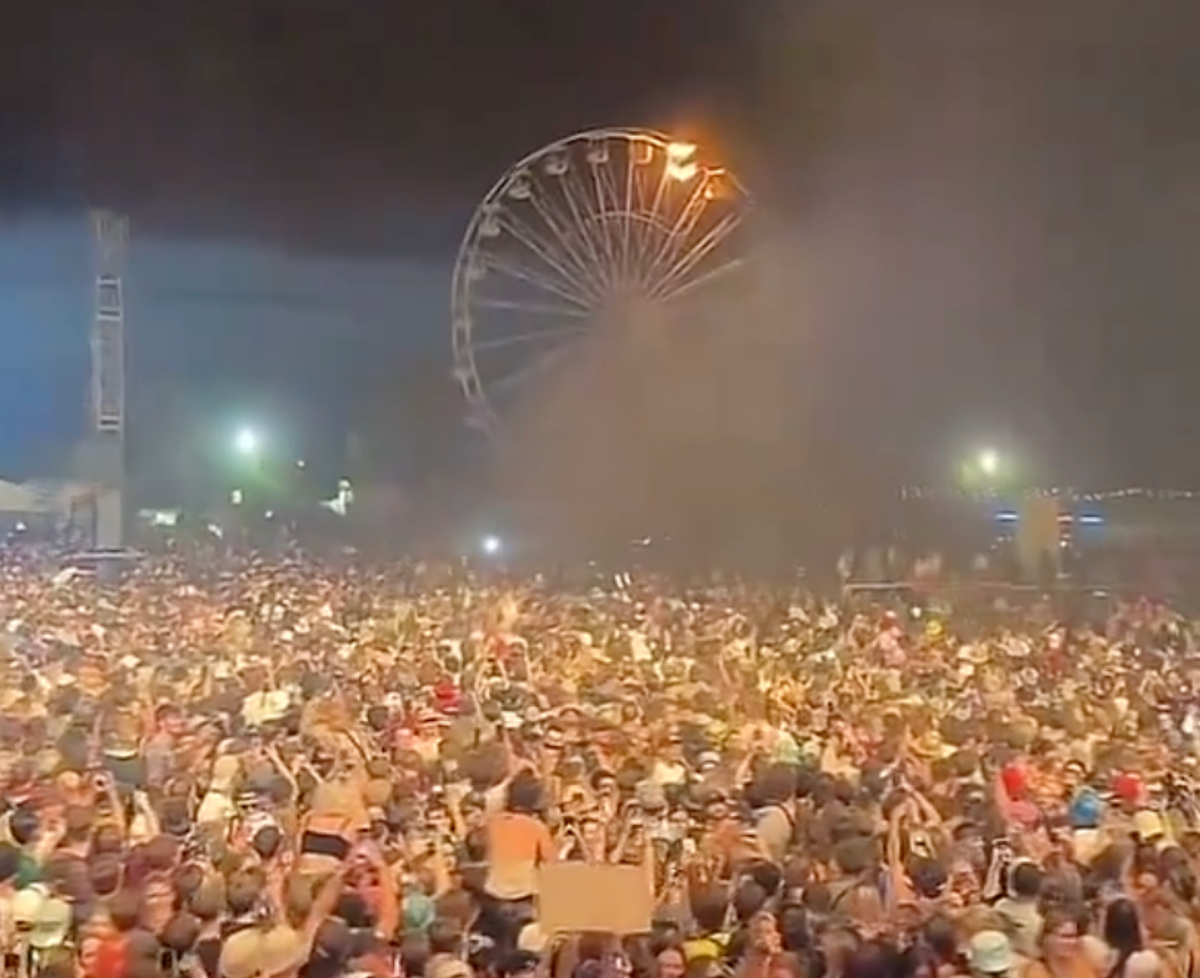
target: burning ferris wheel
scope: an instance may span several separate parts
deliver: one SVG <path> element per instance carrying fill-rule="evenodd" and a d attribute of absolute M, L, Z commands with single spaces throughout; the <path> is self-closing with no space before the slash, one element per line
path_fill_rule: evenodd
<path fill-rule="evenodd" d="M 729 169 L 706 158 L 702 147 L 649 130 L 617 128 L 582 132 L 538 149 L 508 169 L 476 208 L 458 252 L 452 282 L 452 341 L 455 373 L 472 413 L 472 419 L 494 435 L 508 410 L 537 383 L 581 351 L 596 331 L 680 307 L 736 272 L 745 260 L 740 231 L 751 200 Z"/>

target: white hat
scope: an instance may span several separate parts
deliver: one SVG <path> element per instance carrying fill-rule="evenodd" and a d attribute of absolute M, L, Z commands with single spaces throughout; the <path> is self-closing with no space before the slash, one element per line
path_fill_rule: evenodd
<path fill-rule="evenodd" d="M 535 920 L 525 925 L 520 931 L 517 942 L 518 950 L 532 953 L 541 954 L 545 952 L 549 944 L 548 938 Z"/>
<path fill-rule="evenodd" d="M 60 946 L 64 941 L 72 922 L 72 911 L 70 905 L 63 900 L 50 896 L 45 887 L 34 884 L 19 891 L 14 895 L 11 906 L 11 914 L 14 924 L 28 934 L 28 942 L 31 947 L 40 950 Z"/>
<path fill-rule="evenodd" d="M 49 895 L 45 887 L 34 884 L 21 889 L 14 895 L 10 907 L 10 912 L 13 923 L 19 926 L 32 927 L 36 922 L 40 908 Z"/>
<path fill-rule="evenodd" d="M 221 978 L 273 978 L 297 969 L 307 961 L 310 949 L 309 944 L 299 932 L 285 925 L 277 925 L 265 929 L 253 927 L 240 931 L 228 938 L 222 948 L 219 963 Z"/>
<path fill-rule="evenodd" d="M 1015 959 L 1010 941 L 1004 933 L 994 930 L 984 930 L 975 934 L 970 940 L 968 950 L 968 959 L 971 970 L 976 973 L 991 975 L 1004 974 L 1013 968 Z"/>
<path fill-rule="evenodd" d="M 40 950 L 61 946 L 65 941 L 73 921 L 72 907 L 66 901 L 56 897 L 50 897 L 43 902 L 29 938 L 30 947 Z"/>

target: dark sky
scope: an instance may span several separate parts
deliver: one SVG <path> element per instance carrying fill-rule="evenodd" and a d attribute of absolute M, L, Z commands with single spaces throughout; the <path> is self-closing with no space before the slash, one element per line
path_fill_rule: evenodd
<path fill-rule="evenodd" d="M 555 137 L 589 126 L 663 120 L 705 106 L 708 95 L 731 90 L 736 65 L 747 60 L 754 5 L 695 0 L 683 8 L 669 3 L 479 2 L 463 0 L 421 5 L 365 0 L 350 7 L 332 0 L 191 0 L 155 5 L 126 0 L 97 5 L 72 0 L 24 13 L 21 35 L 7 38 L 5 126 L 6 178 L 12 203 L 61 203 L 69 207 L 101 199 L 128 208 L 145 230 L 187 235 L 241 236 L 331 250 L 437 253 L 455 245 L 461 211 L 517 156 Z"/>
<path fill-rule="evenodd" d="M 775 377 L 766 385 L 752 356 L 723 385 L 755 391 L 779 431 L 820 428 L 822 438 L 850 440 L 932 482 L 973 444 L 996 443 L 1048 481 L 1200 485 L 1200 466 L 1189 437 L 1200 422 L 1200 274 L 1200 6 L 1193 0 L 510 0 L 399 3 L 394 0 L 60 1 L 24 7 L 0 39 L 0 196 L 9 219 L 0 248 L 19 252 L 51 219 L 70 222 L 101 202 L 128 210 L 146 259 L 130 283 L 146 295 L 130 347 L 143 403 L 177 380 L 197 400 L 297 403 L 338 431 L 375 405 L 412 444 L 461 438 L 448 384 L 448 298 L 440 305 L 457 241 L 474 203 L 513 158 L 564 133 L 609 123 L 701 131 L 753 188 L 771 229 L 761 251 L 781 284 L 759 318 L 734 317 L 693 380 L 735 347 L 768 346 Z M 47 353 L 36 415 L 55 438 L 71 428 L 84 340 L 74 313 L 39 311 L 45 322 L 6 326 L 6 426 L 19 425 L 32 347 L 50 342 L 79 351 L 67 366 Z M 305 265 L 256 279 L 237 247 L 276 250 Z M 5 433 L 6 466 L 28 467 L 30 436 Z M 46 257 L 43 288 L 70 287 L 62 262 Z M 24 265 L 13 261 L 0 289 L 29 287 Z M 172 246 L 206 250 L 171 268 Z"/>

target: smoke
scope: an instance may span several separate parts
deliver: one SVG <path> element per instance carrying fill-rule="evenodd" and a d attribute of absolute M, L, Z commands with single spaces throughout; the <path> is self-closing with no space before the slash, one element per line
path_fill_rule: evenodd
<path fill-rule="evenodd" d="M 1172 372 L 1167 348 L 1150 357 L 1151 343 L 1186 353 L 1200 293 L 1189 266 L 1200 240 L 1196 166 L 1200 159 L 1200 126 L 1184 107 L 1198 80 L 1188 41 L 1200 27 L 1200 7 L 1175 0 L 1132 5 L 1115 0 L 1058 0 L 1050 4 L 922 0 L 909 4 L 815 2 L 776 12 L 765 33 L 755 117 L 764 188 L 788 204 L 796 253 L 825 270 L 818 298 L 827 317 L 821 331 L 835 360 L 824 372 L 855 399 L 844 411 L 859 422 L 855 435 L 886 434 L 931 478 L 974 439 L 1005 438 L 1027 459 L 1031 477 L 1062 483 L 1153 477 L 1153 452 L 1128 451 L 1147 444 L 1143 428 L 1182 408 L 1162 396 L 1149 412 L 1145 394 Z"/>
<path fill-rule="evenodd" d="M 798 542 L 829 549 L 848 540 L 865 515 L 857 507 L 880 502 L 881 481 L 872 482 L 856 451 L 846 451 L 827 415 L 817 365 L 805 358 L 805 349 L 821 321 L 814 305 L 793 303 L 789 292 L 811 276 L 793 267 L 790 254 L 762 230 L 744 243 L 748 260 L 741 277 L 679 306 L 646 311 L 595 330 L 562 368 L 551 375 L 513 418 L 501 477 L 521 498 L 534 500 L 539 515 L 557 517 L 552 536 L 571 548 L 616 550 L 638 537 L 672 538 L 673 548 L 696 559 L 759 561 L 783 554 Z M 841 495 L 846 486 L 857 486 L 855 500 Z"/>
<path fill-rule="evenodd" d="M 577 360 L 535 397 L 516 423 L 502 478 L 563 516 L 565 532 L 590 541 L 665 531 L 703 542 L 708 551 L 774 551 L 801 542 L 825 546 L 869 531 L 899 480 L 948 481 L 956 461 L 981 440 L 1014 446 L 1029 479 L 1062 482 L 1115 479 L 1139 459 L 1147 422 L 1157 425 L 1179 376 L 1146 342 L 1181 351 L 1200 305 L 1200 278 L 1188 273 L 1200 240 L 1199 127 L 1186 102 L 1197 81 L 1187 42 L 1200 26 L 1200 8 L 1186 1 L 1058 0 L 1052 4 L 922 0 L 903 4 L 824 0 L 758 9 L 750 83 L 735 95 L 724 126 L 738 169 L 757 192 L 764 221 L 757 230 L 752 283 L 714 295 L 676 321 L 631 324 L 595 337 Z M 1194 397 L 1183 410 L 1194 421 L 1200 404 Z M 1147 417 L 1147 396 L 1161 415 Z"/>

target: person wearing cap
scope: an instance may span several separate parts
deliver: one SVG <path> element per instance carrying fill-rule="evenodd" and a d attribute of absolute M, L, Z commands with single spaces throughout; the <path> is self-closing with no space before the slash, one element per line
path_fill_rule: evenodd
<path fill-rule="evenodd" d="M 720 753 L 714 750 L 702 750 L 696 755 L 695 768 L 697 779 L 702 780 L 717 770 L 721 765 L 722 759 Z"/>
<path fill-rule="evenodd" d="M 1084 787 L 1078 790 L 1068 805 L 1068 822 L 1070 827 L 1072 851 L 1078 863 L 1085 865 L 1102 849 L 1103 837 L 1101 829 L 1105 811 L 1103 801 L 1092 788 Z"/>
<path fill-rule="evenodd" d="M 300 928 L 266 919 L 238 930 L 223 941 L 218 960 L 218 978 L 294 978 L 308 961 L 318 929 L 332 915 L 343 892 L 345 866 L 326 879 L 313 899 Z"/>
<path fill-rule="evenodd" d="M 1157 811 L 1147 808 L 1142 808 L 1135 813 L 1133 821 L 1135 833 L 1140 843 L 1157 847 L 1165 844 L 1168 840 L 1167 828 L 1161 816 Z"/>
<path fill-rule="evenodd" d="M 1017 959 L 1008 938 L 1003 932 L 996 930 L 982 930 L 973 935 L 968 942 L 967 953 L 967 961 L 972 975 L 976 978 L 1010 978 L 1016 969 Z"/>
<path fill-rule="evenodd" d="M 301 933 L 285 925 L 255 927 L 242 930 L 228 938 L 221 949 L 219 964 L 219 978 L 294 978 L 308 960 L 310 946 Z"/>
<path fill-rule="evenodd" d="M 38 883 L 16 892 L 9 909 L 14 932 L 13 946 L 23 948 L 35 967 L 45 953 L 64 944 L 73 922 L 71 907 L 66 901 L 50 895 L 49 890 Z"/>

